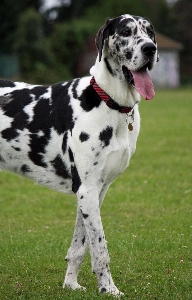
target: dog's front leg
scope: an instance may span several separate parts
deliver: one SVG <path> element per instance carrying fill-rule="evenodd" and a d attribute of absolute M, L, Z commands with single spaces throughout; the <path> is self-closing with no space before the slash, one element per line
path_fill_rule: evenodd
<path fill-rule="evenodd" d="M 79 208 L 79 206 L 77 210 L 76 223 L 74 233 L 71 245 L 68 251 L 66 258 L 65 258 L 68 263 L 68 266 L 64 282 L 63 287 L 69 287 L 73 289 L 81 289 L 85 290 L 85 288 L 79 285 L 77 281 L 77 277 L 83 260 L 86 253 L 88 249 L 88 238 L 87 238 L 82 214 Z"/>
<path fill-rule="evenodd" d="M 78 284 L 77 279 L 80 268 L 85 255 L 88 249 L 88 237 L 87 237 L 85 228 L 82 214 L 80 210 L 79 205 L 77 209 L 76 223 L 72 241 L 71 245 L 67 253 L 67 255 L 65 259 L 68 263 L 68 266 L 64 282 L 63 287 L 69 287 L 73 289 L 81 289 L 85 290 L 85 288 Z M 99 199 L 99 206 L 101 206 L 104 197 L 106 193 L 108 187 L 107 187 L 101 191 Z"/>
<path fill-rule="evenodd" d="M 109 265 L 110 260 L 108 252 L 102 224 L 100 215 L 99 200 L 99 196 L 96 190 L 91 190 L 81 186 L 77 194 L 78 202 L 78 206 L 81 212 L 83 218 L 86 231 L 89 242 L 89 245 L 92 263 L 93 272 L 97 275 L 99 291 L 103 293 L 110 293 L 114 295 L 120 295 L 122 294 L 117 288 L 114 284 L 113 280 L 111 276 Z"/>

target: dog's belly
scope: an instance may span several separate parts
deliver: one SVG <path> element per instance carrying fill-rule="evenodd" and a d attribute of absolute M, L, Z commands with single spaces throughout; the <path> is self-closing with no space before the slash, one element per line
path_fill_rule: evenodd
<path fill-rule="evenodd" d="M 23 157 L 22 161 L 19 161 L 18 158 L 12 157 L 12 159 L 10 159 L 10 155 L 8 153 L 7 157 L 6 162 L 5 162 L 0 153 L 0 171 L 5 170 L 13 172 L 28 178 L 32 180 L 38 184 L 42 185 L 54 190 L 65 193 L 72 194 L 72 181 L 70 173 L 64 174 L 65 170 L 60 169 L 60 171 L 58 171 L 58 176 L 56 173 L 53 169 L 52 164 L 48 164 L 46 168 L 34 165 L 33 163 L 28 162 L 28 164 L 25 163 L 25 159 Z"/>
<path fill-rule="evenodd" d="M 38 184 L 45 186 L 49 188 L 63 193 L 72 194 L 72 182 L 71 178 L 67 179 L 66 178 L 62 178 L 53 172 L 52 170 L 46 169 L 36 166 L 30 168 L 30 172 L 26 172 L 25 175 L 23 172 L 17 171 L 17 167 L 15 165 L 15 170 L 13 169 L 13 165 L 7 164 L 5 168 L 4 164 L 0 163 L 0 171 L 5 169 L 12 172 L 14 172 L 18 174 L 26 177 L 32 180 Z M 24 166 L 23 168 L 23 169 L 27 166 Z"/>
<path fill-rule="evenodd" d="M 67 150 L 65 154 L 63 154 L 62 147 L 63 135 L 59 136 L 56 132 L 52 130 L 51 137 L 48 142 L 45 146 L 43 152 L 38 152 L 38 147 L 40 147 L 40 142 L 36 143 L 34 147 L 30 147 L 30 143 L 34 136 L 26 129 L 19 133 L 21 134 L 17 138 L 11 141 L 8 141 L 0 137 L 0 170 L 7 170 L 13 172 L 31 179 L 37 183 L 58 191 L 66 193 L 72 193 L 71 166 Z"/>
<path fill-rule="evenodd" d="M 44 170 L 42 170 L 42 169 L 38 171 L 33 173 L 32 174 L 27 176 L 28 177 L 39 184 L 45 186 L 49 188 L 63 193 L 72 194 L 72 182 L 71 178 L 67 179 L 66 178 L 62 178 L 59 176 L 54 172 L 48 169 Z"/>

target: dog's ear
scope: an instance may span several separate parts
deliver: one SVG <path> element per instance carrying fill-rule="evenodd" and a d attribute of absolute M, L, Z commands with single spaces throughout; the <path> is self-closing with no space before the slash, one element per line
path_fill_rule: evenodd
<path fill-rule="evenodd" d="M 99 30 L 96 35 L 96 39 L 95 40 L 96 44 L 99 54 L 99 61 L 101 61 L 103 46 L 105 39 L 107 39 L 109 35 L 109 31 L 111 23 L 113 19 L 107 18 L 106 22 L 105 23 Z"/>

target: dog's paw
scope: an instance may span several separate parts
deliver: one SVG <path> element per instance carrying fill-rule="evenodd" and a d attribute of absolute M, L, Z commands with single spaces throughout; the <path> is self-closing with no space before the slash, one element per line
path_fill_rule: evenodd
<path fill-rule="evenodd" d="M 72 282 L 74 283 L 65 283 L 63 284 L 63 288 L 68 288 L 74 290 L 78 290 L 76 289 L 84 291 L 85 293 L 86 289 L 86 288 L 80 285 L 76 282 L 77 283 Z"/>
<path fill-rule="evenodd" d="M 108 288 L 108 289 L 104 287 L 103 287 L 98 290 L 102 293 L 110 294 L 118 298 L 119 297 L 124 296 L 124 292 L 123 294 L 122 292 L 118 290 L 118 289 L 115 285 L 113 286 Z"/>

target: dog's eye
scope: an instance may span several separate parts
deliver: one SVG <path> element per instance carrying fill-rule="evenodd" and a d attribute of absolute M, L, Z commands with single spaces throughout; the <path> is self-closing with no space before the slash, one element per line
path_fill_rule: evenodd
<path fill-rule="evenodd" d="M 123 37 L 127 37 L 131 35 L 131 30 L 129 29 L 125 29 L 127 30 L 123 30 L 121 33 Z"/>

